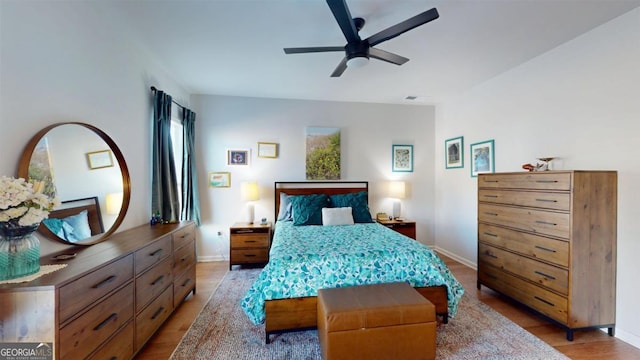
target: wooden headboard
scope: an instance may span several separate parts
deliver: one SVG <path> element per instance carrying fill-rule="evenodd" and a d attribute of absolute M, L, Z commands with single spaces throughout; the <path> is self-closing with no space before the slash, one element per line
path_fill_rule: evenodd
<path fill-rule="evenodd" d="M 321 194 L 333 195 L 338 194 L 353 193 L 363 191 L 368 192 L 368 181 L 308 181 L 304 182 L 275 182 L 274 185 L 275 206 L 274 219 L 277 219 L 280 205 L 280 193 L 284 192 L 288 195 L 298 195 Z"/>
<path fill-rule="evenodd" d="M 88 221 L 92 236 L 103 233 L 104 229 L 102 219 L 98 197 L 91 197 L 87 198 L 64 201 L 62 203 L 63 208 L 51 211 L 48 218 L 65 218 L 79 213 L 84 210 L 88 210 Z M 47 227 L 43 225 L 42 227 Z"/>

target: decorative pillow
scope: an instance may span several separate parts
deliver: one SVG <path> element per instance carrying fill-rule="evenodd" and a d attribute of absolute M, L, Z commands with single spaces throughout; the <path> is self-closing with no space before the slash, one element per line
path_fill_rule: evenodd
<path fill-rule="evenodd" d="M 356 193 L 338 194 L 329 196 L 333 207 L 352 207 L 353 216 L 355 223 L 372 223 L 373 221 L 368 205 L 368 194 L 364 190 Z"/>
<path fill-rule="evenodd" d="M 63 227 L 63 220 L 58 218 L 47 218 L 49 219 L 44 219 L 42 222 L 52 233 L 61 238 L 65 239 L 65 237 Z"/>
<path fill-rule="evenodd" d="M 312 194 L 308 195 L 290 196 L 292 204 L 292 212 L 294 225 L 322 225 L 322 208 L 329 207 L 329 199 L 327 195 L 323 194 Z"/>
<path fill-rule="evenodd" d="M 339 208 L 322 208 L 322 224 L 326 226 L 331 225 L 350 225 L 354 224 L 353 216 L 351 207 L 341 207 Z"/>
<path fill-rule="evenodd" d="M 74 242 L 83 240 L 87 238 L 91 237 L 91 230 L 89 226 L 88 219 L 88 210 L 83 210 L 77 214 L 64 218 L 63 221 L 71 226 L 72 230 L 68 232 L 65 230 L 65 238 L 69 241 Z"/>
<path fill-rule="evenodd" d="M 280 202 L 277 220 L 285 221 L 289 221 L 293 220 L 292 213 L 292 207 L 291 198 L 288 194 L 281 192 L 280 195 Z"/>

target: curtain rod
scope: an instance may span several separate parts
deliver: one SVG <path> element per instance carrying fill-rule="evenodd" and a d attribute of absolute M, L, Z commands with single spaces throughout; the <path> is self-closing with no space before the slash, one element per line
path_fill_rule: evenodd
<path fill-rule="evenodd" d="M 172 98 L 172 102 L 183 109 L 187 109 L 186 107 L 177 102 L 178 101 L 173 100 L 173 96 Z M 151 91 L 155 92 L 159 90 L 154 86 L 152 86 L 150 87 Z"/>

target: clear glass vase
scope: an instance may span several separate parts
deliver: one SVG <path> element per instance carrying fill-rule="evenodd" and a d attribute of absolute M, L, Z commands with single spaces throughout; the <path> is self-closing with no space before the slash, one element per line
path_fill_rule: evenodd
<path fill-rule="evenodd" d="M 37 229 L 39 224 L 28 227 L 14 227 L 10 226 L 6 223 L 0 223 L 0 280 L 6 280 L 13 279 L 37 273 L 40 269 L 40 245 L 39 240 L 34 234 Z"/>

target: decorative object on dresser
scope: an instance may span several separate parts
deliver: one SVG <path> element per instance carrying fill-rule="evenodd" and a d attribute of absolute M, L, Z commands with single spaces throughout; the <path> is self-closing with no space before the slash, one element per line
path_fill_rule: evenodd
<path fill-rule="evenodd" d="M 241 186 L 241 194 L 242 200 L 247 201 L 247 219 L 249 224 L 253 224 L 255 217 L 255 207 L 254 202 L 259 200 L 259 187 L 257 182 L 253 181 L 249 181 L 247 182 L 243 182 Z"/>
<path fill-rule="evenodd" d="M 272 229 L 271 223 L 267 222 L 266 224 L 235 223 L 230 229 L 230 262 L 229 267 L 231 271 L 232 265 L 243 264 L 252 264 L 267 263 L 269 260 L 269 252 L 271 243 Z"/>
<path fill-rule="evenodd" d="M 394 219 L 399 219 L 401 216 L 401 199 L 404 199 L 406 196 L 406 183 L 403 181 L 393 181 L 389 183 L 389 195 L 393 200 L 393 210 L 392 214 Z"/>
<path fill-rule="evenodd" d="M 416 224 L 414 221 L 398 220 L 384 220 L 378 219 L 377 222 L 393 230 L 411 238 L 416 240 Z"/>
<path fill-rule="evenodd" d="M 175 224 L 145 225 L 115 234 L 108 241 L 89 247 L 77 247 L 73 249 L 75 256 L 64 260 L 68 265 L 64 268 L 27 283 L 0 285 L 0 319 L 14 319 L 3 323 L 3 342 L 52 342 L 54 359 L 131 359 L 136 354 L 189 293 L 196 290 L 195 263 L 195 224 L 191 222 Z M 51 258 L 41 258 L 43 265 L 57 263 L 54 253 Z"/>
<path fill-rule="evenodd" d="M 471 177 L 477 177 L 481 173 L 495 173 L 495 163 L 494 140 L 485 141 L 476 143 L 470 145 L 471 167 Z"/>
<path fill-rule="evenodd" d="M 543 172 L 481 174 L 478 178 L 478 290 L 484 285 L 519 301 L 565 328 L 568 340 L 573 340 L 574 330 L 597 327 L 607 327 L 609 335 L 613 336 L 615 327 L 617 204 L 617 171 L 545 171 Z"/>

